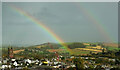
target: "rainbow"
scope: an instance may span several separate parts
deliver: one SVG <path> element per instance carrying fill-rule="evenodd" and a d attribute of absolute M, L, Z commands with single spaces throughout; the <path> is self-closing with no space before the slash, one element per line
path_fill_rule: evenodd
<path fill-rule="evenodd" d="M 48 27 L 43 23 L 34 17 L 32 16 L 28 13 L 27 13 L 21 9 L 12 5 L 10 5 L 10 9 L 11 8 L 17 12 L 19 14 L 23 15 L 24 16 L 38 26 L 50 35 L 53 39 L 59 43 L 70 53 L 72 53 L 72 51 L 67 47 L 67 43 L 66 45 L 63 40 L 57 35 Z M 110 35 L 105 28 L 101 23 L 94 15 L 94 13 L 93 15 L 91 11 L 90 13 L 90 11 L 86 9 L 82 6 L 78 4 L 74 4 L 78 7 L 78 9 L 82 11 L 85 16 L 92 22 L 94 23 L 92 24 L 96 27 L 106 40 L 109 40 L 109 42 L 113 42 L 113 41 L 110 36 Z"/>
<path fill-rule="evenodd" d="M 96 17 L 95 16 L 90 10 L 88 10 L 81 4 L 74 3 L 75 6 L 79 8 L 77 9 L 80 10 L 88 19 L 89 20 L 90 20 L 93 24 L 99 31 L 106 40 L 109 40 L 107 41 L 113 43 L 113 39 L 114 40 L 107 31 L 107 28 L 103 25 L 101 24 L 100 20 Z"/>
<path fill-rule="evenodd" d="M 21 9 L 17 7 L 10 5 L 10 9 L 11 8 L 17 12 L 19 14 L 24 16 L 38 26 L 43 30 L 46 32 L 56 41 L 62 46 L 67 50 L 65 51 L 68 51 L 71 55 L 72 51 L 67 47 L 67 43 L 66 45 L 63 40 L 58 36 L 48 27 L 37 19 L 29 14 L 30 13 L 27 13 Z"/>

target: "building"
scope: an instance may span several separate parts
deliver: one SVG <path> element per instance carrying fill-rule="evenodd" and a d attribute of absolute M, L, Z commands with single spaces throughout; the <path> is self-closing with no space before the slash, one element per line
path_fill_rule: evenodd
<path fill-rule="evenodd" d="M 13 58 L 14 56 L 13 52 L 13 48 L 11 47 L 12 48 L 8 48 L 8 58 Z"/>

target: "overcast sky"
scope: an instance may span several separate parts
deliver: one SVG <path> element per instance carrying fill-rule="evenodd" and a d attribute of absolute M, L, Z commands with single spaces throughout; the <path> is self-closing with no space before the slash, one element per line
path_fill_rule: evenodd
<path fill-rule="evenodd" d="M 0 0 L 3 2 L 118 2 L 120 0 Z"/>
<path fill-rule="evenodd" d="M 56 3 L 51 3 L 37 2 L 39 3 L 31 2 L 23 2 L 19 3 L 11 2 L 7 3 L 6 1 L 6 3 L 2 3 L 2 32 L 3 44 L 10 45 L 26 46 L 31 45 L 40 44 L 48 42 L 56 42 L 55 40 L 42 29 L 37 25 L 27 18 L 20 14 L 14 10 L 10 8 L 10 5 L 14 5 L 16 7 L 21 9 L 26 12 L 30 14 L 34 17 L 41 21 L 48 27 L 55 32 L 56 36 L 57 35 L 66 42 L 106 42 L 110 41 L 106 39 L 104 35 L 108 36 L 113 42 L 117 42 L 118 38 L 118 3 L 116 2 L 107 3 L 107 2 L 92 3 L 88 2 L 84 3 L 85 2 L 67 3 L 62 2 Z M 103 28 L 103 33 L 106 32 L 105 34 L 102 34 L 99 29 L 100 28 L 97 28 L 96 24 L 94 24 L 93 20 L 96 21 L 97 24 L 102 25 L 99 27 Z"/>

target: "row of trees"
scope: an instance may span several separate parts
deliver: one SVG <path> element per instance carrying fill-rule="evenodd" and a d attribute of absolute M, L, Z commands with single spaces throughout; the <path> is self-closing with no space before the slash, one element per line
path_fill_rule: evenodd
<path fill-rule="evenodd" d="M 75 43 L 68 45 L 68 48 L 72 49 L 79 48 L 85 48 L 86 46 L 82 43 Z"/>

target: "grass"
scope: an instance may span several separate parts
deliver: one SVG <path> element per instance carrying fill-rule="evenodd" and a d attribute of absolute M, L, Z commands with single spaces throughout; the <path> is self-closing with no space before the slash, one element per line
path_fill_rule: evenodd
<path fill-rule="evenodd" d="M 72 52 L 73 55 L 77 55 L 84 54 L 89 54 L 91 52 L 89 51 L 83 51 L 75 49 L 73 49 Z"/>
<path fill-rule="evenodd" d="M 15 54 L 16 54 L 20 52 L 24 51 L 24 49 L 20 49 L 22 50 L 16 50 L 12 52 Z"/>
<path fill-rule="evenodd" d="M 120 48 L 114 47 L 105 47 L 109 50 L 120 50 Z"/>

